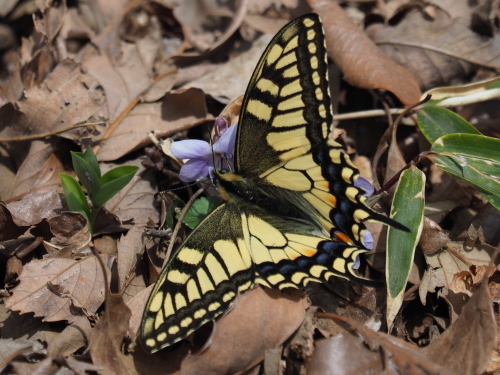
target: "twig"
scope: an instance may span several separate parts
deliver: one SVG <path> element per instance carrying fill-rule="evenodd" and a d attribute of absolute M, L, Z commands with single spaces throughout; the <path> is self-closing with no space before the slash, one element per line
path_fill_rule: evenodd
<path fill-rule="evenodd" d="M 194 193 L 190 199 L 186 204 L 180 216 L 172 234 L 171 240 L 169 244 L 169 246 L 167 250 L 165 260 L 164 260 L 162 268 L 166 265 L 171 255 L 175 241 L 177 237 L 177 235 L 181 227 L 183 219 L 184 219 L 189 209 L 193 203 L 194 201 L 204 190 L 203 187 L 196 192 Z"/>

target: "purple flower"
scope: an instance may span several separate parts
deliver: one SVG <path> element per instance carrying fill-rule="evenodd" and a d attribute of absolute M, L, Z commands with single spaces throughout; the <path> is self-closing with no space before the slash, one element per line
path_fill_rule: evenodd
<path fill-rule="evenodd" d="M 365 230 L 363 233 L 362 238 L 363 236 L 362 242 L 365 247 L 370 250 L 373 249 L 373 242 L 374 244 L 373 238 L 371 234 L 368 230 Z"/>
<path fill-rule="evenodd" d="M 354 186 L 365 191 L 365 196 L 370 196 L 373 194 L 374 190 L 373 186 L 364 178 L 362 177 L 358 177 L 358 179 L 354 182 Z"/>
<path fill-rule="evenodd" d="M 228 166 L 233 169 L 233 152 L 235 147 L 235 143 L 237 131 L 237 123 L 224 131 L 220 138 L 211 147 L 208 142 L 200 140 L 185 140 L 172 143 L 170 150 L 177 159 L 189 159 L 181 168 L 179 175 L 180 179 L 185 182 L 194 181 L 211 174 L 214 168 L 220 169 L 224 166 Z"/>

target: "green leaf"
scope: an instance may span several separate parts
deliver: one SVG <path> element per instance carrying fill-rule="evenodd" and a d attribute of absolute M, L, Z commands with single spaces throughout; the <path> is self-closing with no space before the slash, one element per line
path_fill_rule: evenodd
<path fill-rule="evenodd" d="M 101 178 L 101 172 L 99 166 L 98 161 L 91 147 L 89 146 L 88 146 L 85 152 L 82 156 L 90 165 L 97 175 Z"/>
<path fill-rule="evenodd" d="M 97 191 L 101 184 L 100 179 L 100 171 L 98 175 L 95 171 L 93 166 L 84 158 L 84 154 L 75 152 L 71 152 L 72 161 L 73 167 L 77 176 L 82 184 L 86 189 L 90 196 L 96 191 Z"/>
<path fill-rule="evenodd" d="M 136 173 L 139 168 L 135 166 L 132 166 L 127 165 L 123 166 L 117 167 L 107 172 L 101 179 L 101 184 L 105 184 L 129 175 L 131 174 L 132 176 Z"/>
<path fill-rule="evenodd" d="M 67 204 L 70 211 L 77 212 L 81 213 L 87 220 L 90 228 L 90 210 L 84 193 L 79 183 L 71 176 L 67 174 L 61 173 L 59 175 L 61 179 L 64 192 Z"/>
<path fill-rule="evenodd" d="M 422 231 L 423 223 L 425 200 L 425 175 L 417 167 L 413 166 L 401 173 L 400 180 L 394 196 L 391 209 L 391 217 L 411 230 L 411 232 L 405 232 L 392 227 L 388 227 L 387 242 L 387 253 L 386 270 L 387 292 L 388 297 L 387 306 L 387 314 L 388 326 L 391 327 L 392 323 L 400 308 L 403 301 L 403 295 L 412 265 L 416 246 L 417 246 Z"/>
<path fill-rule="evenodd" d="M 102 178 L 103 183 L 94 194 L 90 195 L 92 202 L 96 207 L 104 205 L 106 202 L 121 190 L 130 182 L 139 168 L 135 166 L 121 166 L 107 172 Z"/>
<path fill-rule="evenodd" d="M 174 228 L 175 225 L 177 220 L 176 219 L 177 215 L 179 215 L 181 211 L 185 206 L 185 202 L 178 198 L 174 198 L 176 199 L 173 199 L 168 208 L 166 214 L 165 222 L 162 228 L 163 229 Z"/>
<path fill-rule="evenodd" d="M 184 224 L 190 228 L 193 229 L 214 209 L 220 204 L 222 200 L 220 197 L 215 197 L 211 196 L 209 197 L 202 197 L 196 200 L 190 208 L 183 221 Z M 179 213 L 175 218 L 179 219 L 180 215 Z"/>
<path fill-rule="evenodd" d="M 470 183 L 493 205 L 500 210 L 500 140 L 498 139 L 479 135 L 465 134 L 450 134 L 440 138 L 432 145 L 431 150 L 437 154 L 429 157 L 438 167 Z"/>
<path fill-rule="evenodd" d="M 418 127 L 429 142 L 432 143 L 442 136 L 453 133 L 481 134 L 474 126 L 455 113 L 445 108 L 437 107 L 427 107 L 420 110 L 417 115 Z"/>

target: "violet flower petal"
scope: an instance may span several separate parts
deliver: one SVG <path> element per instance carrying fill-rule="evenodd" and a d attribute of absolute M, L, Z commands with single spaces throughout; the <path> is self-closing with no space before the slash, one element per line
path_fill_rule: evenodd
<path fill-rule="evenodd" d="M 358 270 L 360 268 L 361 264 L 360 256 L 358 256 L 360 255 L 356 256 L 356 259 L 352 267 L 354 270 Z"/>
<path fill-rule="evenodd" d="M 184 182 L 196 181 L 197 179 L 202 178 L 208 175 L 210 166 L 208 162 L 203 159 L 196 158 L 188 160 L 182 167 L 179 174 L 179 178 Z"/>
<path fill-rule="evenodd" d="M 234 150 L 235 146 L 237 131 L 237 124 L 234 124 L 227 129 L 222 135 L 218 141 L 214 143 L 213 148 L 214 152 L 222 155 L 226 157 L 231 154 Z"/>
<path fill-rule="evenodd" d="M 365 196 L 370 196 L 373 194 L 374 190 L 373 186 L 364 178 L 362 177 L 358 177 L 358 179 L 354 182 L 354 186 L 365 191 Z"/>
<path fill-rule="evenodd" d="M 373 245 L 374 243 L 373 238 L 371 234 L 368 230 L 365 230 L 363 233 L 363 238 L 362 242 L 365 247 L 370 250 L 373 249 Z"/>
<path fill-rule="evenodd" d="M 181 159 L 186 159 L 201 158 L 206 159 L 207 155 L 211 154 L 211 150 L 210 146 L 206 141 L 198 140 L 183 140 L 172 143 L 170 149 L 172 153 L 176 158 Z"/>

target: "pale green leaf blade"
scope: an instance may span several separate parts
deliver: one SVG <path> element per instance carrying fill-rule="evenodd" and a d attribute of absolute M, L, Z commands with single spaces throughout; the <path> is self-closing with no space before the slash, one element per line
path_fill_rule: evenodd
<path fill-rule="evenodd" d="M 424 197 L 425 181 L 425 174 L 414 166 L 401 173 L 400 180 L 393 199 L 390 217 L 409 228 L 411 232 L 405 232 L 392 227 L 388 227 L 387 242 L 386 279 L 387 285 L 387 319 L 388 327 L 391 327 L 395 317 L 399 310 L 403 301 L 403 295 L 412 265 L 416 246 L 420 238 L 423 222 L 425 201 Z"/>
<path fill-rule="evenodd" d="M 426 107 L 418 111 L 417 118 L 418 126 L 422 133 L 431 144 L 439 138 L 447 134 L 456 133 L 481 134 L 474 126 L 455 113 L 445 108 L 437 107 Z"/>

